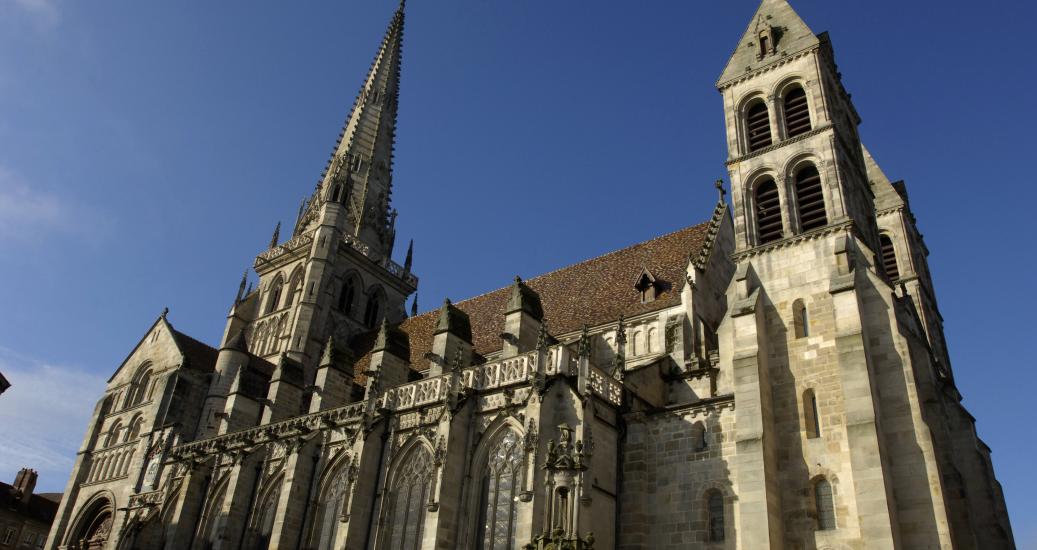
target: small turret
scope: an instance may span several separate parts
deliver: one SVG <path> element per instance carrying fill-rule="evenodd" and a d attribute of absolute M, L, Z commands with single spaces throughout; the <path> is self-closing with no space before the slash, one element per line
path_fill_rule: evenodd
<path fill-rule="evenodd" d="M 430 360 L 429 376 L 437 376 L 444 373 L 451 361 L 459 360 L 462 367 L 471 364 L 472 342 L 471 320 L 467 314 L 452 304 L 449 299 L 445 299 L 439 311 L 439 315 L 434 335 Z"/>
<path fill-rule="evenodd" d="M 503 349 L 503 356 L 508 357 L 534 350 L 544 317 L 543 308 L 539 295 L 531 288 L 523 282 L 517 275 L 511 289 L 511 295 L 504 312 L 505 316 L 505 327 L 504 332 L 501 336 L 504 342 Z"/>

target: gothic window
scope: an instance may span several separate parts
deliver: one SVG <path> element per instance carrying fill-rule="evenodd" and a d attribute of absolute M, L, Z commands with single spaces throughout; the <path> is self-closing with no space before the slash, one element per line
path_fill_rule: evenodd
<path fill-rule="evenodd" d="M 346 500 L 348 496 L 349 482 L 349 469 L 347 464 L 338 468 L 333 475 L 319 500 L 315 520 L 315 527 L 313 537 L 313 547 L 317 550 L 335 550 L 340 525 L 344 520 Z"/>
<path fill-rule="evenodd" d="M 487 462 L 482 481 L 482 495 L 480 504 L 479 531 L 477 542 L 479 550 L 509 550 L 516 547 L 516 509 L 521 471 L 523 463 L 523 452 L 519 435 L 514 430 L 507 430 L 495 440 L 488 453 Z"/>
<path fill-rule="evenodd" d="M 198 532 L 204 544 L 203 547 L 207 550 L 211 548 L 217 541 L 222 522 L 222 509 L 228 483 L 228 477 L 224 476 L 217 485 L 205 508 L 204 515 L 202 519 L 202 525 Z"/>
<path fill-rule="evenodd" d="M 784 100 L 784 117 L 786 136 L 788 138 L 796 137 L 810 131 L 812 127 L 806 93 L 803 88 L 799 86 L 795 86 L 786 92 Z"/>
<path fill-rule="evenodd" d="M 807 389 L 803 394 L 803 408 L 805 425 L 807 438 L 811 439 L 820 437 L 820 428 L 818 407 L 816 395 L 813 389 Z"/>
<path fill-rule="evenodd" d="M 126 441 L 130 441 L 134 440 L 138 437 L 142 428 L 144 420 L 142 417 L 138 416 L 131 422 L 130 427 L 127 433 Z"/>
<path fill-rule="evenodd" d="M 763 244 L 780 239 L 783 235 L 783 230 L 778 189 L 773 179 L 768 178 L 756 186 L 755 197 L 757 232 L 759 244 Z"/>
<path fill-rule="evenodd" d="M 254 524 L 255 534 L 255 543 L 252 547 L 256 550 L 267 550 L 270 545 L 270 540 L 277 511 L 277 506 L 280 498 L 281 486 L 281 479 L 276 479 L 273 484 L 262 504 L 258 510 L 257 522 Z"/>
<path fill-rule="evenodd" d="M 809 316 L 808 311 L 802 299 L 798 299 L 793 302 L 793 316 L 794 334 L 796 339 L 803 338 L 809 336 Z"/>
<path fill-rule="evenodd" d="M 420 445 L 415 445 L 401 462 L 394 477 L 388 496 L 384 521 L 385 530 L 380 547 L 385 550 L 416 550 L 420 548 L 423 531 L 426 507 L 428 501 L 432 471 L 432 459 L 428 450 Z"/>
<path fill-rule="evenodd" d="M 114 445 L 119 442 L 119 434 L 122 430 L 122 424 L 120 421 L 116 421 L 110 428 L 108 432 L 104 443 L 104 447 L 109 447 Z"/>
<path fill-rule="evenodd" d="M 302 284 L 302 271 L 300 270 L 293 276 L 289 285 L 289 289 L 285 305 L 286 307 L 294 305 L 299 297 Z"/>
<path fill-rule="evenodd" d="M 355 300 L 356 290 L 355 280 L 352 278 L 347 278 L 343 285 L 339 297 L 338 306 L 338 310 L 347 316 L 351 314 L 352 308 Z"/>
<path fill-rule="evenodd" d="M 381 307 L 381 298 L 379 292 L 372 292 L 369 297 L 365 310 L 364 317 L 364 324 L 370 328 L 374 328 L 376 326 L 379 319 Z"/>
<path fill-rule="evenodd" d="M 772 141 L 768 107 L 763 100 L 758 100 L 749 107 L 746 117 L 746 122 L 747 140 L 750 152 L 756 151 L 771 145 Z"/>
<path fill-rule="evenodd" d="M 143 402 L 150 397 L 151 385 L 152 378 L 151 373 L 151 369 L 146 365 L 139 370 L 130 387 L 126 405 L 128 407 L 133 407 Z"/>
<path fill-rule="evenodd" d="M 837 528 L 835 514 L 832 486 L 828 480 L 822 478 L 815 483 L 814 488 L 814 493 L 817 518 L 817 529 L 822 531 L 829 530 L 833 530 Z"/>
<path fill-rule="evenodd" d="M 279 274 L 268 292 L 267 305 L 265 313 L 271 313 L 280 307 L 281 296 L 283 288 L 283 280 Z"/>
<path fill-rule="evenodd" d="M 824 226 L 828 224 L 825 208 L 821 179 L 817 168 L 811 164 L 796 172 L 795 178 L 795 186 L 796 202 L 799 214 L 799 225 L 801 231 L 806 231 Z"/>
<path fill-rule="evenodd" d="M 899 273 L 894 245 L 890 237 L 885 234 L 880 234 L 880 245 L 881 261 L 883 269 L 886 275 L 891 281 L 895 281 L 900 278 Z"/>
<path fill-rule="evenodd" d="M 708 526 L 708 540 L 711 542 L 721 542 L 725 540 L 725 515 L 723 497 L 719 491 L 713 490 L 708 493 L 707 500 Z"/>

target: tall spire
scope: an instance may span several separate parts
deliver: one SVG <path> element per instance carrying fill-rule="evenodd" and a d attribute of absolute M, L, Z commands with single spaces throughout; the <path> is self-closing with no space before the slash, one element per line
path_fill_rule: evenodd
<path fill-rule="evenodd" d="M 369 71 L 342 129 L 316 191 L 299 220 L 295 229 L 296 235 L 314 226 L 323 204 L 333 198 L 346 206 L 346 232 L 385 255 L 390 254 L 395 236 L 389 206 L 391 196 L 393 153 L 397 114 L 404 21 L 404 3 L 401 2 L 390 23 Z"/>

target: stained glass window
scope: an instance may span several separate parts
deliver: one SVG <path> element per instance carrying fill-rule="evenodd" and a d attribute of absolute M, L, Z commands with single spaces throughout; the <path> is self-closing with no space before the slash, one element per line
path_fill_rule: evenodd
<path fill-rule="evenodd" d="M 339 526 L 342 521 L 348 490 L 348 467 L 342 466 L 335 472 L 318 505 L 316 524 L 317 529 L 314 536 L 315 547 L 319 550 L 331 550 L 335 548 Z"/>
<path fill-rule="evenodd" d="M 818 530 L 831 530 L 836 529 L 836 522 L 833 497 L 833 493 L 831 485 L 827 480 L 822 479 L 816 483 L 814 488 L 818 523 Z"/>
<path fill-rule="evenodd" d="M 490 448 L 487 459 L 487 466 L 484 471 L 478 543 L 480 550 L 505 550 L 517 548 L 515 531 L 516 521 L 516 506 L 518 499 L 519 482 L 523 459 L 523 451 L 519 435 L 514 430 L 507 430 L 496 439 Z"/>
<path fill-rule="evenodd" d="M 432 470 L 432 460 L 429 451 L 421 446 L 415 446 L 401 463 L 394 480 L 387 504 L 387 514 L 384 520 L 385 532 L 381 546 L 384 550 L 417 550 L 420 546 L 425 516 L 425 508 L 428 500 Z"/>

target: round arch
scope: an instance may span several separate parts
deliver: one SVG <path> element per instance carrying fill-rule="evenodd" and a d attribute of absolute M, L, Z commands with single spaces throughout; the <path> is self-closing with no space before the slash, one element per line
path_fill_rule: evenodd
<path fill-rule="evenodd" d="M 106 547 L 113 527 L 116 511 L 114 493 L 106 490 L 96 493 L 88 499 L 72 522 L 73 528 L 69 530 L 65 540 L 65 545 L 74 546 L 82 550 L 100 550 Z"/>

